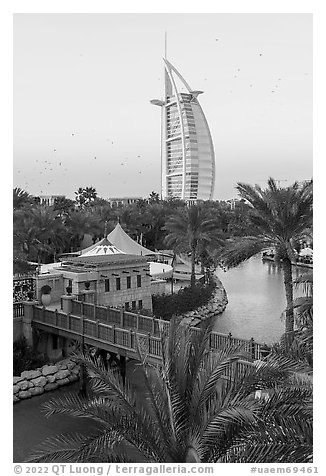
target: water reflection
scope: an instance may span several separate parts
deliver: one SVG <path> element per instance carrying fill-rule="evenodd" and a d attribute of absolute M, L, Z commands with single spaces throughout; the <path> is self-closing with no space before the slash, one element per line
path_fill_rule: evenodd
<path fill-rule="evenodd" d="M 260 256 L 255 256 L 246 262 L 233 269 L 226 271 L 218 270 L 217 273 L 227 291 L 229 303 L 226 309 L 217 319 L 215 330 L 224 333 L 231 332 L 233 336 L 249 339 L 253 337 L 257 342 L 263 342 L 270 344 L 279 340 L 284 330 L 284 319 L 282 315 L 286 305 L 282 268 L 270 261 L 262 261 Z M 293 278 L 308 271 L 306 268 L 293 267 Z M 295 291 L 295 296 L 299 295 L 300 291 Z"/>

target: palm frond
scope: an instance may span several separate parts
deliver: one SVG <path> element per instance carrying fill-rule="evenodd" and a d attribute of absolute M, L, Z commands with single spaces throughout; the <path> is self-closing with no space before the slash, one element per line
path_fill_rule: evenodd
<path fill-rule="evenodd" d="M 216 462 L 230 463 L 234 462 L 239 463 L 305 463 L 312 462 L 312 425 L 310 421 L 290 417 L 283 419 L 276 425 L 274 421 L 268 422 L 262 421 L 258 424 L 253 426 L 251 432 L 245 432 L 242 438 L 227 451 L 225 455 L 221 456 Z"/>
<path fill-rule="evenodd" d="M 80 462 L 130 462 L 124 452 L 117 451 L 115 448 L 118 444 L 119 440 L 114 432 L 109 433 L 97 433 L 89 435 L 75 434 L 63 434 L 48 438 L 34 449 L 26 461 L 27 462 L 71 462 L 75 463 Z"/>
<path fill-rule="evenodd" d="M 254 256 L 260 252 L 271 247 L 272 242 L 263 237 L 253 237 L 243 237 L 235 239 L 229 242 L 222 251 L 220 255 L 221 262 L 227 267 L 234 267 Z"/>

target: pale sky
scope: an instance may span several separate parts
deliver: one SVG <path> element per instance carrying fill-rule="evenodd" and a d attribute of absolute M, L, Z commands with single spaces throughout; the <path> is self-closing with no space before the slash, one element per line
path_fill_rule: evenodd
<path fill-rule="evenodd" d="M 215 149 L 216 169 L 215 199 L 227 199 L 236 196 L 235 184 L 240 181 L 262 185 L 270 175 L 283 185 L 312 177 L 312 14 L 220 14 L 214 13 L 172 14 L 15 14 L 14 19 L 14 186 L 20 187 L 32 194 L 63 194 L 73 199 L 77 187 L 94 186 L 101 197 L 148 196 L 152 190 L 160 192 L 160 110 L 149 103 L 150 99 L 163 97 L 163 76 L 164 32 L 168 34 L 168 59 L 176 67 L 193 89 L 204 90 L 199 99 L 209 124 Z"/>

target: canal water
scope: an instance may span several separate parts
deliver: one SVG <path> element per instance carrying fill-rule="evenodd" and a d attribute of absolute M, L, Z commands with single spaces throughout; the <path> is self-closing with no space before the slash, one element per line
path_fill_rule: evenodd
<path fill-rule="evenodd" d="M 249 260 L 225 272 L 221 268 L 216 272 L 222 282 L 228 296 L 228 304 L 225 311 L 217 317 L 214 331 L 227 334 L 231 332 L 233 336 L 246 339 L 254 338 L 256 342 L 271 344 L 279 340 L 284 331 L 285 322 L 282 314 L 286 306 L 283 276 L 281 268 L 271 261 L 262 261 L 261 257 L 257 255 Z M 305 267 L 293 267 L 293 278 L 308 271 Z M 300 295 L 300 291 L 295 289 L 294 296 Z"/>
<path fill-rule="evenodd" d="M 227 292 L 229 302 L 225 311 L 216 320 L 215 331 L 227 334 L 231 332 L 233 336 L 248 339 L 252 337 L 258 342 L 269 344 L 278 340 L 284 331 L 284 320 L 281 319 L 281 315 L 286 306 L 282 270 L 272 262 L 267 261 L 263 262 L 259 255 L 238 266 L 225 272 L 218 269 L 217 273 Z M 14 462 L 23 462 L 32 448 L 47 437 L 68 432 L 88 432 L 95 428 L 92 422 L 82 419 L 77 419 L 64 415 L 56 415 L 46 419 L 41 408 L 41 404 L 53 397 L 57 397 L 68 392 L 78 392 L 78 383 L 52 392 L 15 404 L 13 410 L 14 438 Z M 139 392 L 143 390 L 136 366 L 130 362 L 127 368 L 127 373 L 137 387 Z M 304 268 L 293 268 L 293 275 L 296 276 L 308 271 Z"/>
<path fill-rule="evenodd" d="M 80 387 L 80 382 L 76 382 L 69 385 L 61 387 L 55 391 L 47 392 L 39 396 L 29 399 L 23 400 L 13 405 L 13 463 L 19 463 L 24 462 L 37 447 L 47 438 L 56 436 L 60 434 L 86 434 L 95 433 L 99 427 L 92 419 L 72 417 L 64 414 L 56 414 L 46 418 L 42 405 L 53 398 L 60 398 L 71 393 L 76 395 L 79 391 Z M 136 362 L 132 361 L 127 363 L 126 374 L 136 392 L 146 398 L 145 385 L 143 381 L 143 375 Z"/>

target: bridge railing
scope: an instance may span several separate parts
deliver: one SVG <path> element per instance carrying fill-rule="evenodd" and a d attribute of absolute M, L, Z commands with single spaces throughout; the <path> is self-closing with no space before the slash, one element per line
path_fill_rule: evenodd
<path fill-rule="evenodd" d="M 83 315 L 83 311 L 82 308 L 83 302 L 81 301 L 76 300 L 72 300 L 71 302 L 72 308 L 72 314 L 80 316 L 81 315 Z"/>
<path fill-rule="evenodd" d="M 117 309 L 96 305 L 94 309 L 94 304 L 73 300 L 72 301 L 72 314 L 86 317 L 94 320 L 98 320 L 102 323 L 119 326 L 122 328 L 134 329 L 140 332 L 149 333 L 159 335 L 159 334 L 163 327 L 167 329 L 170 323 L 137 313 L 126 311 L 122 309 Z"/>
<path fill-rule="evenodd" d="M 88 319 L 82 316 L 76 316 L 69 314 L 68 315 L 59 311 L 48 310 L 39 306 L 34 306 L 34 322 L 43 323 L 55 328 L 63 330 L 71 331 L 79 337 L 90 338 L 100 341 L 112 344 L 117 348 L 118 353 L 120 348 L 127 350 L 137 359 L 138 348 L 142 353 L 159 361 L 162 355 L 162 342 L 161 338 L 150 334 L 139 333 L 132 330 L 119 328 L 114 325 L 110 325 L 102 323 L 98 320 Z M 230 379 L 241 378 L 253 364 L 248 361 L 238 360 L 225 368 L 223 376 Z"/>
<path fill-rule="evenodd" d="M 147 335 L 135 332 L 131 329 L 125 329 L 117 327 L 113 325 L 101 323 L 100 320 L 88 319 L 83 316 L 75 316 L 71 314 L 67 314 L 56 310 L 50 310 L 40 306 L 34 306 L 34 310 L 33 321 L 37 323 L 42 323 L 57 329 L 71 331 L 79 337 L 91 338 L 112 344 L 120 348 L 124 348 L 136 353 L 138 344 L 141 351 L 145 352 L 151 356 L 159 358 L 161 355 L 161 339 L 148 333 Z"/>
<path fill-rule="evenodd" d="M 262 345 L 256 342 L 252 339 L 242 339 L 233 337 L 231 333 L 227 335 L 215 332 L 212 332 L 210 336 L 210 347 L 213 349 L 217 349 L 223 347 L 227 345 L 232 345 L 242 347 L 243 351 L 250 355 L 253 360 L 257 360 L 261 358 L 261 349 Z"/>
<path fill-rule="evenodd" d="M 155 336 L 159 336 L 162 331 L 168 331 L 169 327 L 169 322 L 142 315 L 138 313 L 96 305 L 73 300 L 72 303 L 72 314 L 84 316 L 90 319 L 97 320 L 105 324 L 114 325 L 118 326 L 122 328 L 132 329 L 141 333 L 149 333 Z M 215 332 L 212 332 L 210 338 L 210 348 L 217 349 L 228 345 L 241 346 L 244 351 L 254 360 L 260 359 L 262 356 L 261 344 L 254 341 L 254 339 L 242 339 L 233 337 L 231 333 L 227 335 Z"/>
<path fill-rule="evenodd" d="M 14 302 L 13 305 L 13 318 L 16 318 L 24 316 L 24 303 L 22 302 Z"/>
<path fill-rule="evenodd" d="M 155 358 L 159 360 L 162 355 L 162 342 L 161 338 L 150 333 L 137 332 L 132 329 L 125 329 L 117 327 L 113 325 L 101 323 L 100 320 L 88 319 L 83 316 L 76 316 L 58 311 L 50 310 L 40 306 L 34 306 L 34 313 L 33 320 L 37 323 L 43 323 L 57 329 L 71 331 L 75 334 L 77 338 L 88 337 L 105 343 L 109 343 L 117 347 L 119 353 L 119 348 L 127 350 L 136 356 L 139 349 L 143 353 Z M 230 378 L 242 377 L 252 364 L 248 361 L 243 361 L 239 360 L 225 370 L 225 377 Z M 221 346 L 231 344 L 230 336 L 222 336 L 211 333 L 210 344 L 212 349 L 217 349 L 219 344 Z M 241 346 L 243 341 L 239 339 Z"/>

